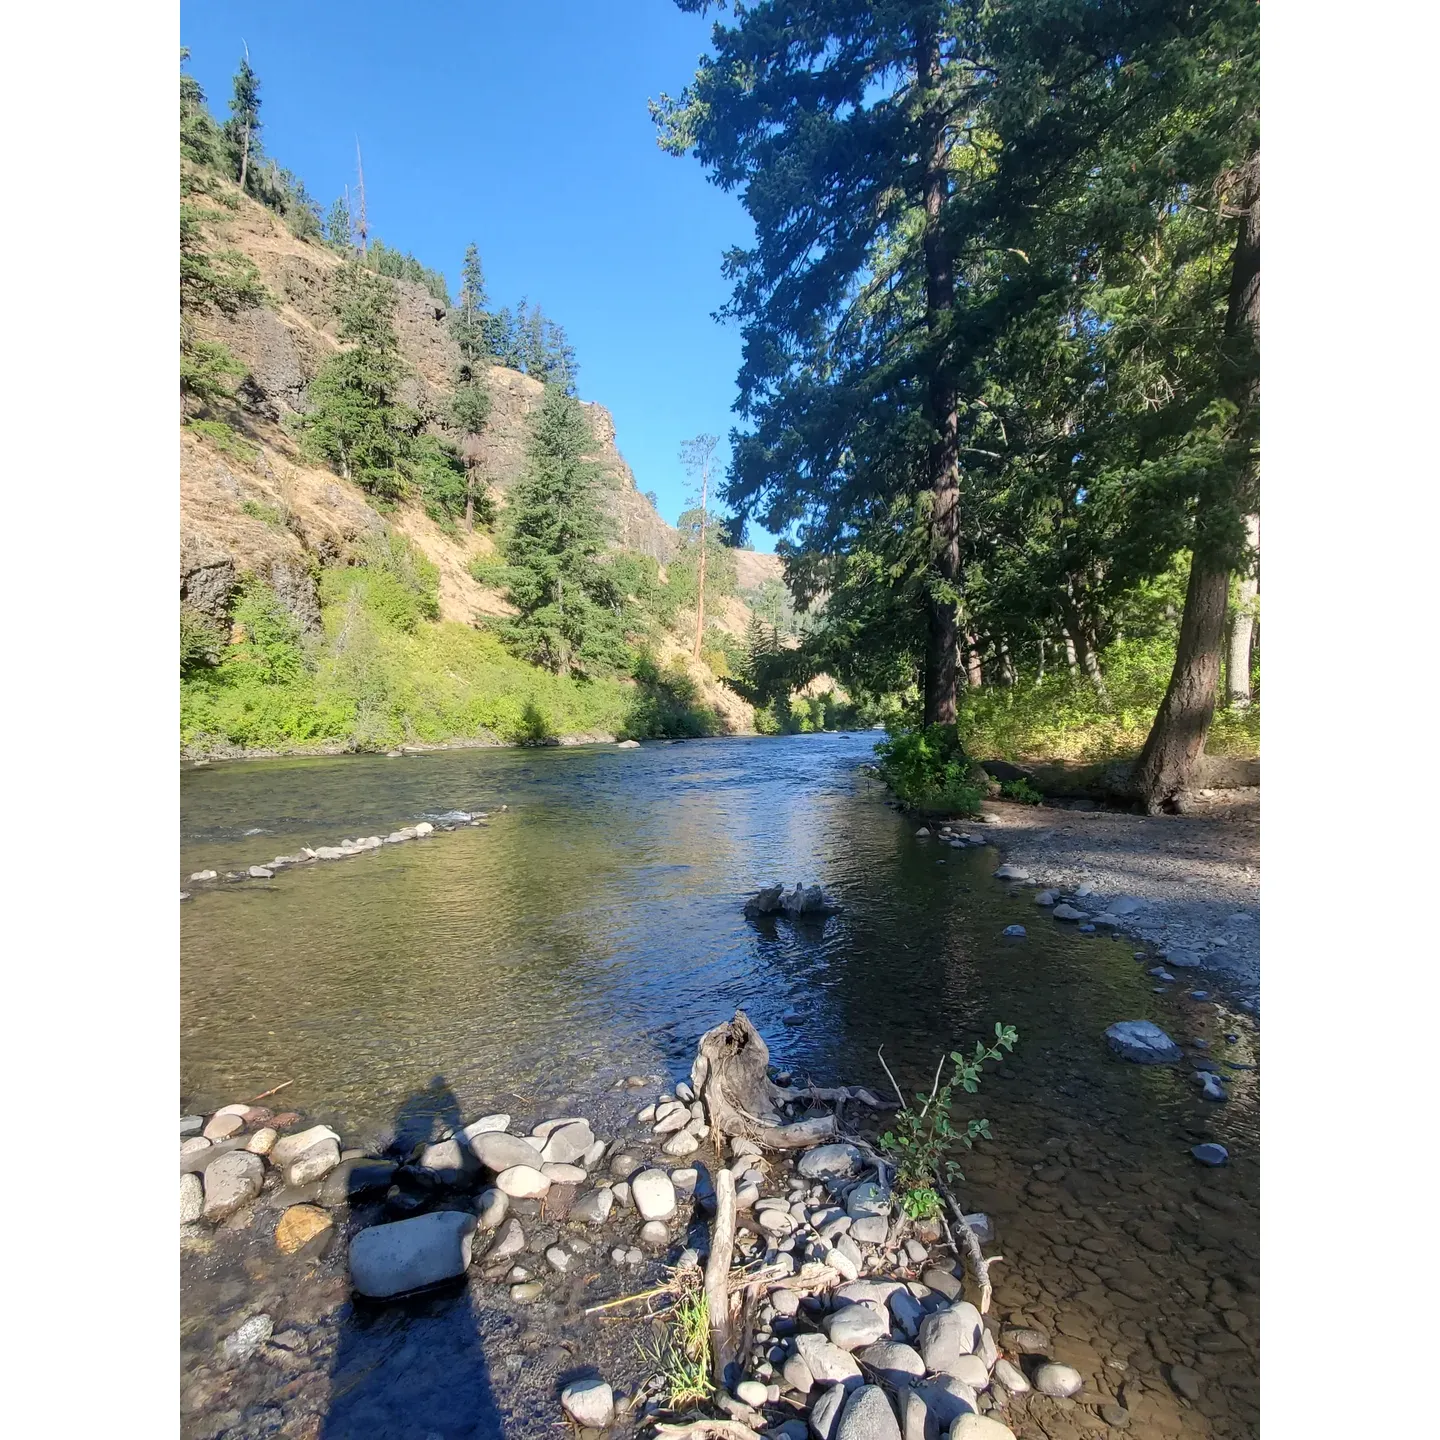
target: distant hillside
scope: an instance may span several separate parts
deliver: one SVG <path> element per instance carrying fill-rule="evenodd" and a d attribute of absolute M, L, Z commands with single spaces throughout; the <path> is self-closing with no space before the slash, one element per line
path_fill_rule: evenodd
<path fill-rule="evenodd" d="M 227 348 L 245 372 L 235 386 L 236 405 L 219 421 L 190 405 L 181 416 L 180 596 L 186 613 L 208 619 L 234 643 L 249 638 L 236 621 L 236 598 L 255 580 L 269 589 L 311 647 L 327 645 L 326 598 L 338 594 L 330 572 L 364 563 L 387 533 L 404 537 L 435 570 L 436 614 L 421 625 L 473 627 L 511 611 L 502 594 L 474 579 L 471 563 L 496 551 L 491 534 L 439 524 L 410 496 L 382 509 L 358 486 L 302 457 L 293 422 L 310 407 L 307 388 L 325 360 L 339 350 L 331 285 L 344 260 L 332 247 L 297 237 L 276 213 L 211 175 L 205 185 L 221 203 L 207 212 L 206 243 L 251 261 L 269 301 L 228 314 L 207 313 L 193 321 L 198 337 Z M 428 415 L 441 412 L 459 362 L 446 304 L 415 280 L 391 279 L 397 299 L 395 325 L 409 374 L 402 398 Z M 490 421 L 468 451 L 503 514 L 507 492 L 523 471 L 531 419 L 544 392 L 540 381 L 497 365 L 488 371 Z M 614 422 L 602 405 L 581 402 L 612 494 L 606 505 L 620 550 L 668 565 L 682 539 L 639 490 L 616 444 Z M 674 614 L 658 645 L 656 660 L 690 676 L 697 701 L 723 730 L 748 731 L 753 725 L 751 707 L 718 681 L 712 667 L 689 657 L 694 612 Z M 742 597 L 783 573 L 775 557 L 734 551 L 738 594 L 706 600 L 710 619 L 722 636 L 743 637 L 752 612 Z M 190 717 L 187 742 L 194 752 L 277 747 L 224 722 L 218 736 Z M 411 738 L 435 739 L 449 727 L 459 736 L 486 731 L 486 724 L 442 721 L 443 705 L 427 724 L 414 727 L 407 712 L 400 727 Z M 330 747 L 404 740 L 392 722 L 369 736 L 322 734 L 296 742 Z M 567 734 L 563 703 L 550 724 L 554 733 Z"/>

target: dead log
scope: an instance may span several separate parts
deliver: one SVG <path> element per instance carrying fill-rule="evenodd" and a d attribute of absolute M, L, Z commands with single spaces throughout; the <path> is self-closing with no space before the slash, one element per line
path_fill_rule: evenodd
<path fill-rule="evenodd" d="M 720 1168 L 715 1178 L 716 1214 L 712 1228 L 710 1252 L 704 1273 L 704 1286 L 709 1320 L 713 1373 L 717 1388 L 725 1390 L 725 1370 L 735 1356 L 734 1336 L 730 1306 L 729 1278 L 733 1257 L 736 1226 L 736 1214 L 734 1178 L 728 1169 Z"/>

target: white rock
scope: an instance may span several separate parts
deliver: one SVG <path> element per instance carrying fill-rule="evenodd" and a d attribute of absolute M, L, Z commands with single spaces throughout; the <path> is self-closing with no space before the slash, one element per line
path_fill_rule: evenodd
<path fill-rule="evenodd" d="M 1051 1360 L 1040 1366 L 1035 1375 L 1035 1388 L 1041 1393 L 1054 1398 L 1069 1398 L 1083 1388 L 1083 1378 L 1074 1368 Z"/>
<path fill-rule="evenodd" d="M 663 1221 L 653 1220 L 645 1223 L 642 1227 L 640 1237 L 643 1244 L 654 1249 L 663 1249 L 669 1244 L 669 1232 Z"/>
<path fill-rule="evenodd" d="M 1105 1033 L 1109 1048 L 1123 1059 L 1143 1064 L 1172 1063 L 1182 1058 L 1182 1052 L 1172 1039 L 1157 1025 L 1150 1021 L 1135 1020 L 1118 1022 L 1108 1027 Z"/>
<path fill-rule="evenodd" d="M 496 1177 L 496 1187 L 511 1198 L 532 1198 L 543 1196 L 549 1189 L 551 1181 L 541 1170 L 527 1164 L 519 1164 L 504 1169 Z"/>
<path fill-rule="evenodd" d="M 480 1134 L 503 1132 L 507 1130 L 512 1117 L 504 1112 L 483 1116 L 463 1128 L 460 1133 L 460 1138 L 467 1142 L 471 1141 Z"/>
<path fill-rule="evenodd" d="M 427 821 L 421 821 L 413 827 L 417 836 L 427 836 L 433 833 L 434 825 Z"/>
<path fill-rule="evenodd" d="M 768 1396 L 767 1388 L 764 1384 L 754 1380 L 745 1380 L 736 1386 L 735 1392 L 736 1398 L 745 1404 L 757 1409 L 761 1407 L 767 1402 Z"/>
<path fill-rule="evenodd" d="M 558 1246 L 551 1246 L 545 1252 L 545 1258 L 553 1269 L 560 1273 L 567 1272 L 571 1257 L 565 1250 Z"/>
<path fill-rule="evenodd" d="M 363 1229 L 351 1240 L 349 1254 L 351 1276 L 356 1289 L 363 1295 L 381 1299 L 414 1290 L 463 1274 L 469 1265 L 476 1221 L 473 1215 L 451 1211 L 440 1211 Z"/>
<path fill-rule="evenodd" d="M 692 1154 L 700 1148 L 700 1143 L 690 1131 L 683 1130 L 669 1138 L 661 1148 L 664 1154 L 674 1157 L 682 1157 Z"/>
<path fill-rule="evenodd" d="M 961 1415 L 955 1422 L 950 1431 L 950 1440 L 1015 1440 L 1014 1432 L 1004 1424 L 988 1416 L 983 1416 L 977 1413 Z"/>
<path fill-rule="evenodd" d="M 1022 1394 L 1028 1392 L 1031 1387 L 1023 1372 L 1008 1359 L 1002 1357 L 996 1360 L 993 1372 L 993 1379 L 1013 1394 Z"/>
<path fill-rule="evenodd" d="M 612 1387 L 607 1383 L 597 1379 L 585 1379 L 571 1382 L 561 1391 L 561 1404 L 566 1413 L 582 1428 L 604 1429 L 610 1425 L 614 1417 L 614 1401 Z"/>
<path fill-rule="evenodd" d="M 284 1136 L 277 1141 L 271 1152 L 271 1161 L 278 1168 L 284 1168 L 304 1154 L 308 1149 L 327 1140 L 335 1141 L 338 1147 L 340 1136 L 327 1125 L 317 1125 L 296 1134 Z"/>
<path fill-rule="evenodd" d="M 192 874 L 189 878 L 189 883 L 195 883 L 212 881 L 218 878 L 218 872 L 212 869 L 207 869 Z"/>
<path fill-rule="evenodd" d="M 203 1216 L 214 1224 L 226 1218 L 260 1193 L 264 1178 L 264 1165 L 259 1157 L 243 1150 L 235 1150 L 218 1157 L 205 1170 Z"/>
<path fill-rule="evenodd" d="M 340 1148 L 335 1140 L 324 1140 L 308 1149 L 285 1169 L 287 1183 L 293 1187 L 301 1187 L 323 1178 L 340 1164 Z"/>
<path fill-rule="evenodd" d="M 675 1213 L 676 1205 L 676 1196 L 673 1184 L 665 1170 L 652 1167 L 637 1174 L 630 1183 L 631 1199 L 644 1220 L 665 1220 Z"/>
<path fill-rule="evenodd" d="M 851 1352 L 863 1349 L 889 1336 L 888 1319 L 866 1303 L 848 1305 L 826 1317 L 825 1329 L 832 1344 Z"/>

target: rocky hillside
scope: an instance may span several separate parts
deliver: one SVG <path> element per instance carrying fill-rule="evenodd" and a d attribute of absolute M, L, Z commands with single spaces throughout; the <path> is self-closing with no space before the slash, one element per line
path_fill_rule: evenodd
<path fill-rule="evenodd" d="M 285 421 L 307 407 L 307 385 L 323 361 L 338 348 L 329 286 L 341 258 L 327 247 L 298 240 L 277 216 L 233 188 L 233 203 L 211 227 L 214 243 L 240 252 L 255 263 L 271 303 L 227 317 L 208 315 L 199 326 L 203 338 L 222 342 L 248 369 L 237 390 L 243 414 L 231 428 L 188 424 L 181 431 L 180 592 L 184 602 L 223 621 L 240 577 L 249 571 L 268 583 L 304 630 L 317 633 L 321 625 L 319 578 L 322 567 L 351 563 L 366 539 L 393 527 L 407 536 L 439 570 L 440 620 L 470 625 L 509 610 L 503 596 L 475 582 L 470 561 L 494 550 L 487 534 L 447 533 L 417 505 L 403 502 L 382 516 L 359 487 L 302 458 Z M 396 325 L 404 358 L 412 371 L 405 400 L 433 412 L 446 395 L 459 358 L 448 329 L 446 306 L 417 283 L 393 279 L 398 298 Z M 499 505 L 523 468 L 529 417 L 541 402 L 542 384 L 522 374 L 495 366 L 490 372 L 491 418 L 473 453 Z M 582 402 L 596 440 L 594 453 L 610 479 L 619 546 L 667 563 L 679 538 L 639 490 L 617 446 L 613 418 L 599 403 Z M 733 730 L 750 729 L 750 710 L 701 663 L 686 661 L 706 700 Z M 775 557 L 740 551 L 741 587 L 753 588 L 781 570 Z M 731 598 L 715 606 L 716 623 L 738 635 L 750 616 L 742 600 Z M 679 638 L 662 646 L 662 661 L 686 652 Z"/>

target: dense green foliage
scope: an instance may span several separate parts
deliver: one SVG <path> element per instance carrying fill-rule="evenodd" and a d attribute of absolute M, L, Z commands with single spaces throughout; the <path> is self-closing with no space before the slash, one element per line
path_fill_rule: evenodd
<path fill-rule="evenodd" d="M 908 806 L 955 815 L 976 814 L 985 792 L 985 780 L 965 751 L 957 725 L 935 725 L 894 731 L 876 746 L 879 772 L 899 800 Z"/>
<path fill-rule="evenodd" d="M 1244 516 L 1256 507 L 1257 353 L 1235 310 L 1242 216 L 1258 212 L 1258 7 L 1252 1 L 918 0 L 878 7 L 852 0 L 795 0 L 734 9 L 683 96 L 654 106 L 666 149 L 694 152 L 720 186 L 738 191 L 755 224 L 755 243 L 726 257 L 735 289 L 729 312 L 745 327 L 739 410 L 748 427 L 734 435 L 726 499 L 787 538 L 781 549 L 796 596 L 825 604 L 810 647 L 853 693 L 934 698 L 937 633 L 974 682 L 1003 687 L 1071 647 L 1102 708 L 1119 703 L 1101 660 L 1134 633 L 1125 616 L 1138 590 L 1188 562 L 1237 570 L 1247 563 Z"/>

